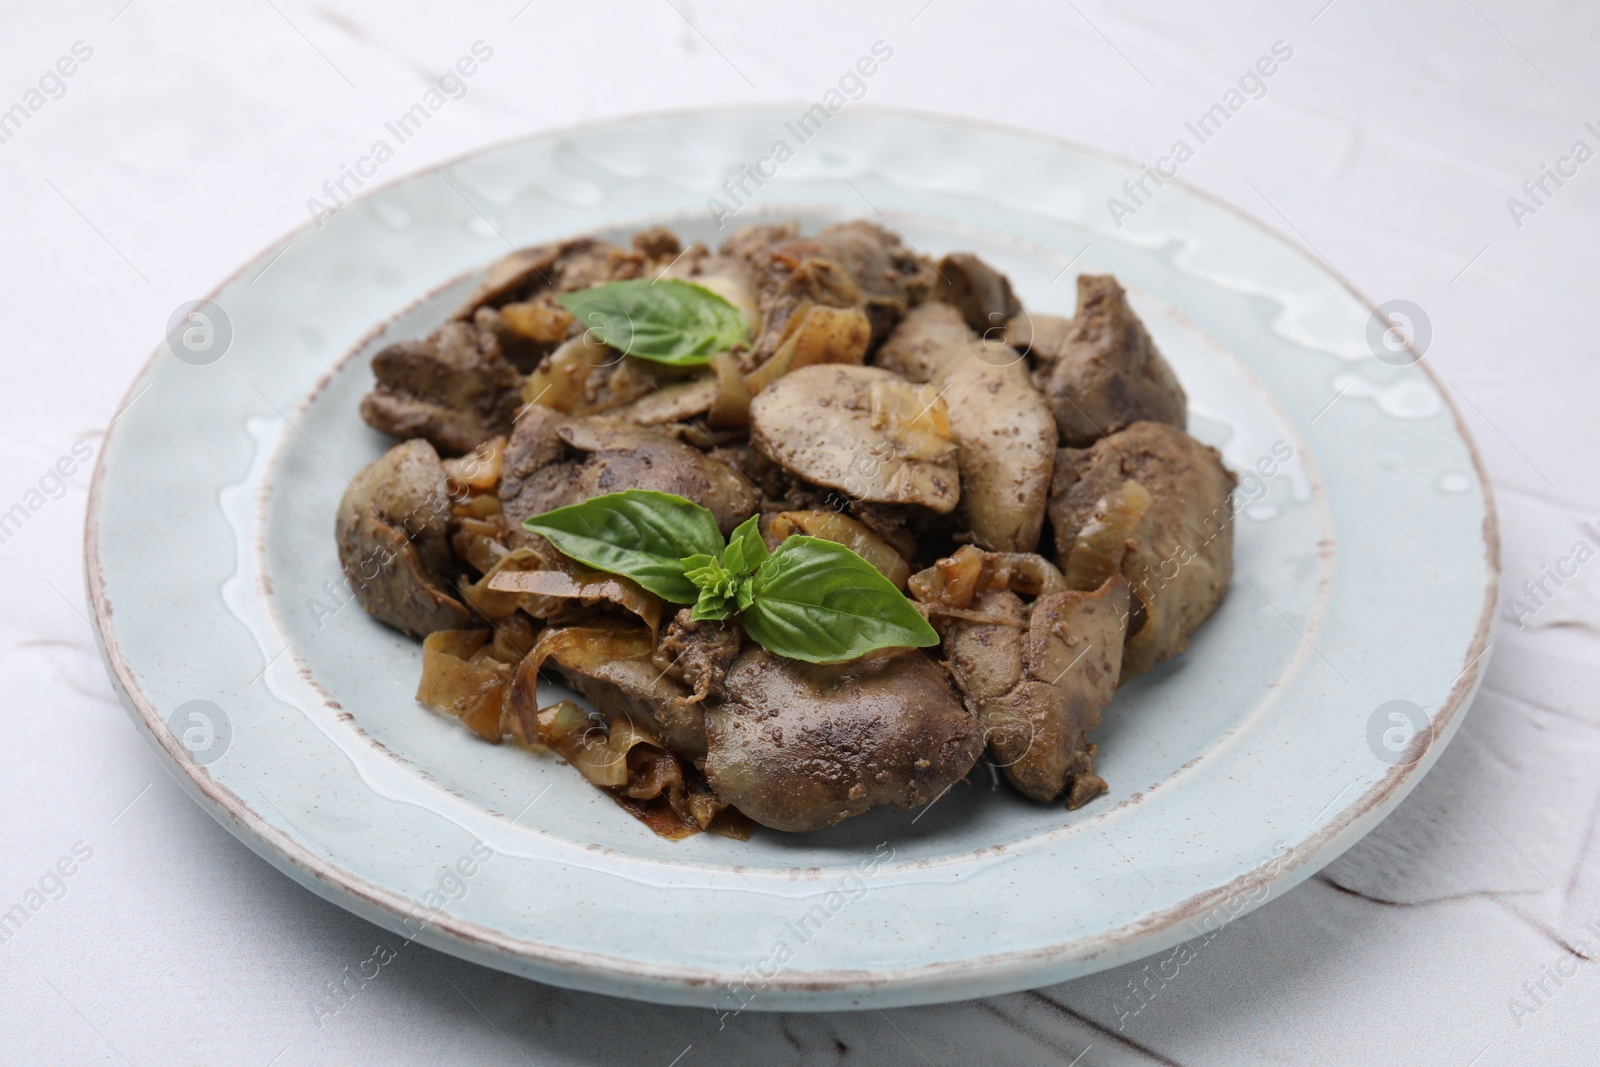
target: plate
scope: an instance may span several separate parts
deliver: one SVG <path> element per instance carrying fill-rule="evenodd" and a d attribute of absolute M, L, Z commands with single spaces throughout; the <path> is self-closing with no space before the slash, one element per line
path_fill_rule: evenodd
<path fill-rule="evenodd" d="M 151 359 L 111 427 L 94 478 L 86 537 L 87 581 L 104 658 L 134 722 L 190 794 L 241 840 L 300 884 L 405 938 L 547 983 L 635 998 L 733 1011 L 886 1007 L 976 997 L 1052 983 L 1161 951 L 1226 923 L 1303 880 L 1370 830 L 1413 787 L 1455 732 L 1486 663 L 1499 569 L 1494 512 L 1482 468 L 1460 419 L 1419 355 L 1425 319 L 1384 318 L 1299 247 L 1175 181 L 1164 184 L 1130 216 L 1105 205 L 1139 169 L 1095 152 L 1018 132 L 918 115 L 848 109 L 800 144 L 782 107 L 627 119 L 516 141 L 369 192 L 266 252 L 215 292 Z M 423 336 L 507 248 L 594 231 L 618 235 L 658 222 L 713 244 L 737 225 L 797 217 L 808 227 L 859 216 L 893 228 L 926 253 L 971 249 L 1007 272 L 1030 310 L 1071 315 L 1077 272 L 1114 272 L 1189 391 L 1191 428 L 1241 474 L 1234 585 L 1187 652 L 1121 689 L 1094 738 L 1111 792 L 1076 813 L 1024 801 L 980 767 L 927 809 L 873 812 L 816 835 L 660 840 L 557 761 L 486 743 L 414 702 L 421 646 L 370 620 L 343 587 L 332 534 L 334 508 L 349 478 L 389 444 L 357 418 L 371 352 L 394 339 Z"/>

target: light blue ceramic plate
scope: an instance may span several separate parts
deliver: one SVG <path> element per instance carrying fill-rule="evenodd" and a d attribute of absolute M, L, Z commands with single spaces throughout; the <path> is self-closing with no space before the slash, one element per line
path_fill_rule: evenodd
<path fill-rule="evenodd" d="M 1205 197 L 1170 182 L 1118 229 L 1104 204 L 1137 169 L 1094 152 L 1025 134 L 927 117 L 850 110 L 799 145 L 783 108 L 631 119 L 518 141 L 373 191 L 264 254 L 211 297 L 212 332 L 162 346 L 134 385 L 102 451 L 89 512 L 86 574 L 109 671 L 135 721 L 192 796 L 245 843 L 307 888 L 407 938 L 535 979 L 597 992 L 726 1010 L 877 1008 L 971 997 L 1051 983 L 1159 951 L 1225 922 L 1301 881 L 1367 832 L 1410 790 L 1457 728 L 1485 664 L 1499 569 L 1494 514 L 1482 470 L 1463 426 L 1425 365 L 1384 345 L 1370 307 L 1300 248 Z M 423 335 L 507 246 L 661 223 L 711 243 L 721 236 L 706 203 L 781 140 L 795 152 L 725 225 L 797 217 L 809 226 L 862 216 L 893 226 L 926 253 L 972 249 L 1007 272 L 1031 310 L 1071 315 L 1077 272 L 1116 273 L 1189 391 L 1191 428 L 1243 474 L 1234 587 L 1187 653 L 1122 689 L 1095 737 L 1111 792 L 1075 814 L 1023 801 L 982 769 L 923 812 L 878 811 L 816 835 L 662 841 L 556 761 L 485 743 L 413 702 L 421 649 L 339 599 L 332 513 L 348 478 L 387 447 L 356 415 L 372 351 L 394 339 Z"/>

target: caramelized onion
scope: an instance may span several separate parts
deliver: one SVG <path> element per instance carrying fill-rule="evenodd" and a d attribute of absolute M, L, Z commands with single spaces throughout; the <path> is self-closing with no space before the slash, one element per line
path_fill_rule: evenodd
<path fill-rule="evenodd" d="M 1041 597 L 1070 590 L 1064 574 L 1047 559 L 1034 553 L 985 552 L 983 584 L 985 588 L 1004 588 L 1034 597 Z"/>
<path fill-rule="evenodd" d="M 651 395 L 666 381 L 682 375 L 674 369 L 627 356 L 593 339 L 586 331 L 565 342 L 542 361 L 522 383 L 522 400 L 525 405 L 537 404 L 570 414 L 581 415 L 608 412 Z"/>
<path fill-rule="evenodd" d="M 748 425 L 751 394 L 737 357 L 729 351 L 713 355 L 711 362 L 717 386 L 716 395 L 706 413 L 707 424 L 714 429 L 738 429 Z"/>
<path fill-rule="evenodd" d="M 536 617 L 545 617 L 552 613 L 546 606 L 549 600 L 579 600 L 586 606 L 603 601 L 615 604 L 637 617 L 654 633 L 658 632 L 662 607 L 660 600 L 627 578 L 590 569 L 579 564 L 554 569 L 521 571 L 502 569 L 484 580 L 488 590 L 499 593 L 511 593 L 532 599 L 519 605 Z"/>
<path fill-rule="evenodd" d="M 662 608 L 661 601 L 627 578 L 595 570 L 566 557 L 542 540 L 537 548 L 521 548 L 506 554 L 477 582 L 461 590 L 468 603 L 492 620 L 504 619 L 520 609 L 535 618 L 548 619 L 575 600 L 585 606 L 611 602 L 640 619 L 654 635 L 659 629 Z"/>
<path fill-rule="evenodd" d="M 452 509 L 452 514 L 459 518 L 487 519 L 503 513 L 502 503 L 494 493 L 483 493 L 470 496 L 454 505 Z"/>
<path fill-rule="evenodd" d="M 571 701 L 562 701 L 538 711 L 536 725 L 540 741 L 552 748 L 583 775 L 590 783 L 603 788 L 627 787 L 630 779 L 628 754 L 636 746 L 647 745 L 664 752 L 655 740 L 635 727 L 626 718 L 607 721 L 599 712 L 587 712 Z"/>
<path fill-rule="evenodd" d="M 1003 589 L 1036 597 L 1067 591 L 1068 585 L 1061 571 L 1043 557 L 1032 553 L 987 552 L 967 544 L 948 557 L 938 560 L 935 565 L 912 576 L 908 584 L 912 597 L 931 614 L 1003 625 L 1015 625 L 1013 621 L 991 618 L 982 613 L 968 610 L 979 592 Z"/>
<path fill-rule="evenodd" d="M 522 387 L 523 404 L 537 404 L 570 413 L 581 408 L 586 394 L 589 375 L 597 367 L 616 362 L 621 354 L 594 340 L 587 331 L 563 343 L 526 378 Z"/>
<path fill-rule="evenodd" d="M 564 627 L 546 632 L 524 660 L 524 664 L 536 672 L 542 668 L 545 659 L 552 658 L 578 671 L 616 659 L 648 658 L 654 647 L 654 640 L 644 628 L 628 626 L 597 626 Z"/>
<path fill-rule="evenodd" d="M 497 515 L 484 519 L 467 517 L 461 519 L 451 541 L 456 556 L 480 574 L 486 573 L 509 552 L 504 543 L 506 532 L 503 516 Z"/>
<path fill-rule="evenodd" d="M 547 300 L 534 300 L 503 305 L 497 310 L 501 320 L 507 330 L 522 339 L 542 346 L 557 346 L 576 322 L 573 316 L 557 303 Z"/>
<path fill-rule="evenodd" d="M 539 601 L 523 593 L 496 590 L 489 587 L 489 580 L 508 568 L 514 571 L 544 566 L 543 558 L 532 550 L 524 548 L 509 552 L 495 562 L 479 581 L 461 586 L 462 598 L 474 609 L 486 618 L 495 621 L 507 618 L 522 608 L 536 617 L 546 618 L 561 605 L 557 600 Z"/>
<path fill-rule="evenodd" d="M 1131 478 L 1099 501 L 1092 517 L 1081 528 L 1066 563 L 1065 574 L 1068 587 L 1073 590 L 1092 591 L 1099 588 L 1106 579 L 1120 572 L 1129 541 L 1152 506 L 1153 500 L 1148 490 Z"/>
<path fill-rule="evenodd" d="M 1160 641 L 1164 628 L 1166 598 L 1157 595 L 1160 584 L 1150 572 L 1150 568 L 1144 559 L 1135 556 L 1126 561 L 1125 575 L 1132 587 L 1127 635 L 1125 639 L 1125 650 L 1132 650 L 1131 654 L 1137 657 L 1147 657 Z"/>
<path fill-rule="evenodd" d="M 616 802 L 660 835 L 676 841 L 702 831 L 743 840 L 750 837 L 756 825 L 706 787 L 700 776 L 673 754 L 647 745 L 639 745 L 628 752 L 630 780 L 627 786 L 609 791 Z"/>
<path fill-rule="evenodd" d="M 639 627 L 570 626 L 546 629 L 514 670 L 501 724 L 502 732 L 518 740 L 530 743 L 543 743 L 537 724 L 539 709 L 537 697 L 538 674 L 546 660 L 553 658 L 558 662 L 580 671 L 598 664 L 620 659 L 648 659 L 655 645 L 649 630 Z"/>
<path fill-rule="evenodd" d="M 684 789 L 684 777 L 681 765 L 672 754 L 655 746 L 641 745 L 630 750 L 627 759 L 629 775 L 623 791 L 628 797 L 638 800 L 650 800 Z"/>
<path fill-rule="evenodd" d="M 493 625 L 493 638 L 485 650 L 489 656 L 504 664 L 515 665 L 530 651 L 536 642 L 540 627 L 524 613 L 517 612 Z"/>
<path fill-rule="evenodd" d="M 752 397 L 783 375 L 806 366 L 827 363 L 861 364 L 865 358 L 871 337 L 871 326 L 864 311 L 858 306 L 842 308 L 806 303 L 792 314 L 785 326 L 780 345 L 771 358 L 745 378 L 747 390 Z"/>
<path fill-rule="evenodd" d="M 908 585 L 914 599 L 925 604 L 958 609 L 968 608 L 978 589 L 978 580 L 982 572 L 983 552 L 970 544 L 957 550 L 952 556 L 938 560 L 934 566 L 918 573 L 909 579 Z"/>
<path fill-rule="evenodd" d="M 442 466 L 448 479 L 451 491 L 457 495 L 483 493 L 495 490 L 501 477 L 503 454 L 507 442 L 505 436 L 496 436 L 478 447 L 474 452 L 454 459 L 443 460 Z"/>
<path fill-rule="evenodd" d="M 644 628 L 567 627 L 546 631 L 513 671 L 500 726 L 506 736 L 524 743 L 549 746 L 590 781 L 656 833 L 675 840 L 703 830 L 745 840 L 754 824 L 709 791 L 698 771 L 668 750 L 652 733 L 637 726 L 630 716 L 587 711 L 572 701 L 561 701 L 541 709 L 537 705 L 538 671 L 550 658 L 577 671 L 617 659 L 648 658 L 654 643 Z"/>
<path fill-rule="evenodd" d="M 488 630 L 440 630 L 429 634 L 423 641 L 423 671 L 415 699 L 426 706 L 459 718 L 485 740 L 498 743 L 501 737 L 501 721 L 509 668 L 482 653 L 491 636 Z"/>
<path fill-rule="evenodd" d="M 708 829 L 719 814 L 730 809 L 729 805 L 713 792 L 692 792 L 687 799 L 692 816 L 701 829 Z"/>

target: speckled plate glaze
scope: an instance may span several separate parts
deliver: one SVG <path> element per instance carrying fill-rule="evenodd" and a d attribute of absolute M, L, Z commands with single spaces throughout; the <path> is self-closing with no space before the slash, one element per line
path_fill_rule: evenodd
<path fill-rule="evenodd" d="M 1372 308 L 1296 245 L 1175 182 L 1117 228 L 1103 205 L 1137 169 L 1122 161 L 1032 135 L 928 117 L 850 109 L 803 145 L 785 127 L 796 107 L 636 118 L 516 141 L 374 190 L 265 253 L 211 296 L 212 341 L 164 344 L 131 388 L 96 469 L 87 530 L 87 582 L 108 668 L 133 720 L 192 796 L 250 847 L 305 887 L 409 939 L 541 981 L 617 995 L 729 1011 L 882 1007 L 982 996 L 1051 983 L 1157 952 L 1198 936 L 1297 884 L 1366 833 L 1409 791 L 1457 729 L 1486 662 L 1499 569 L 1493 505 L 1472 443 L 1436 380 L 1406 353 L 1375 358 Z M 1191 429 L 1242 473 L 1234 586 L 1184 655 L 1124 687 L 1095 736 L 1111 792 L 1077 813 L 1024 802 L 980 768 L 927 810 L 875 812 L 815 835 L 661 841 L 553 759 L 483 743 L 414 702 L 420 646 L 372 621 L 340 589 L 331 518 L 347 479 L 387 446 L 356 414 L 377 346 L 425 333 L 507 246 L 666 222 L 688 238 L 719 239 L 707 202 L 783 140 L 795 151 L 726 224 L 798 217 L 808 226 L 863 216 L 891 225 L 922 251 L 974 250 L 1009 273 L 1030 310 L 1071 315 L 1077 272 L 1115 272 L 1191 396 Z"/>

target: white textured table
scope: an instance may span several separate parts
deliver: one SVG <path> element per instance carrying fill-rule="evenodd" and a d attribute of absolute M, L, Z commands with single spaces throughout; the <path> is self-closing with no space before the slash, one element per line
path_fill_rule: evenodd
<path fill-rule="evenodd" d="M 329 1063 L 748 1064 L 1596 1064 L 1600 1053 L 1600 712 L 1591 669 L 1600 654 L 1600 567 L 1569 558 L 1597 509 L 1600 186 L 1600 11 L 1571 4 L 1467 0 L 1180 4 L 1137 13 L 1102 0 L 975 5 L 961 0 L 815 3 L 764 15 L 730 0 L 638 0 L 579 4 L 486 0 L 448 6 L 354 0 L 68 0 L 0 13 L 0 110 L 1 189 L 0 299 L 5 375 L 0 401 L 0 510 L 23 506 L 0 536 L 0 682 L 6 695 L 0 756 L 0 911 L 38 891 L 38 910 L 0 945 L 0 1063 L 281 1064 Z M 307 203 L 478 40 L 494 55 L 448 106 L 383 167 L 387 179 L 491 141 L 615 114 L 753 100 L 815 100 L 876 40 L 895 50 L 861 103 L 947 112 L 1037 129 L 1153 162 L 1276 41 L 1294 52 L 1255 99 L 1182 165 L 1183 176 L 1309 246 L 1374 300 L 1410 299 L 1432 320 L 1430 359 L 1470 422 L 1493 475 L 1503 526 L 1507 605 L 1486 683 L 1458 738 L 1411 798 L 1374 833 L 1322 874 L 1182 955 L 1022 995 L 887 1014 L 718 1017 L 553 990 L 412 946 L 381 969 L 363 965 L 390 936 L 318 899 L 271 870 L 186 798 L 137 736 L 107 685 L 83 610 L 80 542 L 87 467 L 126 386 L 158 340 L 170 313 L 307 217 Z"/>

